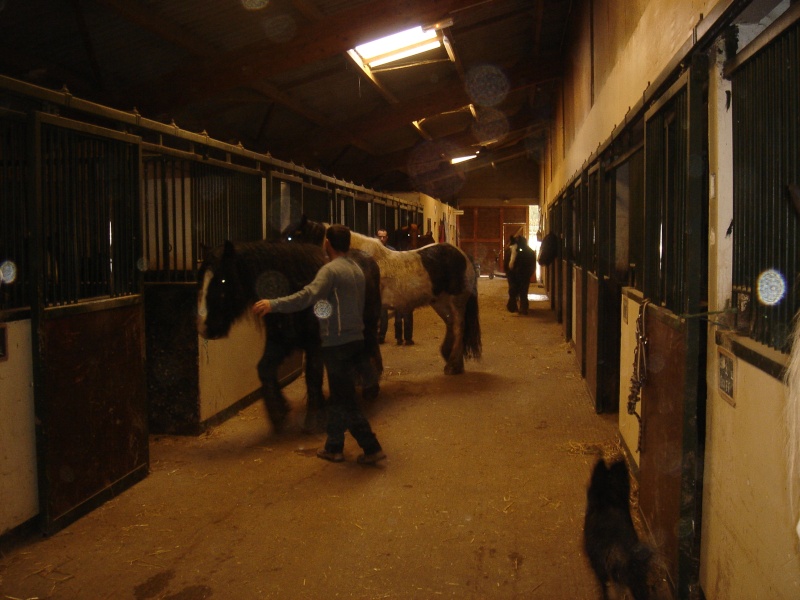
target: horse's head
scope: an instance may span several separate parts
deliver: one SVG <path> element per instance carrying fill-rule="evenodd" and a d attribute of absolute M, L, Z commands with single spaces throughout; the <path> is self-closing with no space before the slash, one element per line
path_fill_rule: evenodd
<path fill-rule="evenodd" d="M 325 237 L 326 229 L 326 224 L 309 220 L 304 213 L 298 223 L 291 224 L 284 229 L 281 234 L 281 240 L 302 243 L 309 243 L 322 246 Z"/>
<path fill-rule="evenodd" d="M 199 291 L 197 325 L 199 334 L 206 339 L 218 339 L 227 335 L 234 321 L 242 315 L 248 306 L 248 299 L 244 291 L 237 266 L 237 252 L 232 242 L 226 241 L 224 245 L 210 250 L 205 257 L 198 274 Z"/>

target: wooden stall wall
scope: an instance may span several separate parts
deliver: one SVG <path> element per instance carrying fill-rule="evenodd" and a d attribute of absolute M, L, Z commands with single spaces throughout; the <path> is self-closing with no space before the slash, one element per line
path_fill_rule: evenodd
<path fill-rule="evenodd" d="M 466 252 L 473 257 L 474 261 L 480 265 L 480 275 L 486 275 L 503 272 L 503 251 L 508 242 L 506 234 L 510 231 L 516 232 L 520 227 L 524 227 L 526 234 L 528 229 L 528 206 L 481 207 L 477 206 L 464 208 L 464 214 L 458 217 L 458 223 L 460 235 L 460 247 Z"/>
<path fill-rule="evenodd" d="M 138 260 L 141 255 L 141 241 L 137 238 L 141 145 L 138 137 L 37 112 L 33 127 L 34 160 L 31 220 L 31 262 L 35 291 L 32 295 L 33 361 L 41 528 L 47 533 L 55 532 L 147 475 L 149 454 L 145 373 L 144 316 Z"/>

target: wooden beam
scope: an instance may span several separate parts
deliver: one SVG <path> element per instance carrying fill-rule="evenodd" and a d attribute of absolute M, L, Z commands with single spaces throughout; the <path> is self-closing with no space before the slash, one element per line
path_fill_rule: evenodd
<path fill-rule="evenodd" d="M 183 49 L 195 56 L 205 59 L 211 58 L 217 55 L 218 51 L 208 43 L 199 39 L 176 23 L 166 18 L 150 5 L 146 10 L 142 4 L 128 0 L 93 0 L 97 3 L 115 12 L 123 19 L 136 25 L 163 40 L 175 46 Z"/>
<path fill-rule="evenodd" d="M 376 0 L 298 28 L 297 35 L 287 43 L 277 46 L 265 40 L 219 56 L 213 59 L 197 61 L 162 77 L 142 89 L 130 89 L 131 98 L 149 99 L 140 103 L 152 112 L 159 113 L 180 107 L 192 101 L 202 100 L 227 89 L 247 85 L 254 80 L 267 78 L 337 54 L 341 54 L 361 43 L 420 24 L 438 20 L 454 10 L 472 4 L 474 0 Z"/>
<path fill-rule="evenodd" d="M 439 114 L 461 109 L 472 102 L 459 79 L 454 79 L 449 82 L 433 87 L 429 93 L 413 101 L 371 112 L 370 118 L 361 118 L 350 122 L 338 124 L 338 127 L 358 137 L 365 137 L 370 134 L 388 132 Z M 512 90 L 519 90 L 540 84 L 545 81 L 560 77 L 562 67 L 558 60 L 545 60 L 535 65 L 515 70 L 509 77 Z M 319 149 L 337 145 L 340 141 L 335 134 L 321 131 L 310 140 L 305 140 L 304 144 L 310 143 Z"/>
<path fill-rule="evenodd" d="M 94 0 L 117 12 L 120 16 L 168 42 L 178 46 L 192 54 L 206 59 L 217 55 L 216 50 L 191 34 L 184 31 L 178 26 L 152 11 L 144 11 L 133 3 L 121 0 Z M 374 148 L 345 131 L 338 130 L 328 117 L 297 102 L 291 95 L 264 81 L 250 83 L 249 87 L 271 102 L 279 104 L 319 126 L 329 130 L 337 131 L 340 136 L 351 144 L 367 152 L 375 152 Z M 306 15 L 322 15 L 308 0 L 293 0 L 293 4 Z"/>
<path fill-rule="evenodd" d="M 368 65 L 364 63 L 360 56 L 353 50 L 348 50 L 346 54 L 351 62 L 358 67 L 360 71 L 378 92 L 383 97 L 391 104 L 399 104 L 400 102 L 375 76 L 372 70 Z"/>

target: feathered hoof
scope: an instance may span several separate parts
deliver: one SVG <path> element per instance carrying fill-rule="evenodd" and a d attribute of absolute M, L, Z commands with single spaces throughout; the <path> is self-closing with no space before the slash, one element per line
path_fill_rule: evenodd
<path fill-rule="evenodd" d="M 284 431 L 289 410 L 282 406 L 269 406 L 268 404 L 267 410 L 270 422 L 274 432 L 279 433 Z"/>
<path fill-rule="evenodd" d="M 324 413 L 320 411 L 308 411 L 305 416 L 302 428 L 303 433 L 308 434 L 315 434 L 324 433 L 326 430 L 326 425 Z"/>
<path fill-rule="evenodd" d="M 463 364 L 461 365 L 456 365 L 454 366 L 449 364 L 445 366 L 444 371 L 446 375 L 458 375 L 464 373 L 464 368 Z"/>
<path fill-rule="evenodd" d="M 362 390 L 362 399 L 366 402 L 371 402 L 377 399 L 380 391 L 380 387 L 377 383 L 373 385 L 364 387 Z"/>

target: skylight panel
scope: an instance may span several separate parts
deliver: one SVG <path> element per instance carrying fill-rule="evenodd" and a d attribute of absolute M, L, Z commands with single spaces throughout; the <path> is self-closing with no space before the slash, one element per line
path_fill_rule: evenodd
<path fill-rule="evenodd" d="M 435 28 L 425 29 L 419 26 L 414 28 L 394 34 L 357 46 L 355 50 L 365 64 L 372 68 L 405 58 L 440 47 L 442 43 Z"/>

